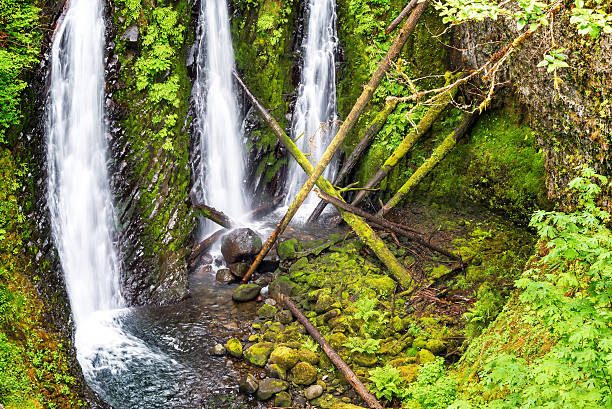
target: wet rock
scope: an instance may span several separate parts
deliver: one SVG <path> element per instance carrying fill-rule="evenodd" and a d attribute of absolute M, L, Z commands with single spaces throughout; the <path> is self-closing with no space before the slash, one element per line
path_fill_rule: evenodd
<path fill-rule="evenodd" d="M 299 385 L 310 385 L 317 381 L 317 371 L 315 367 L 310 364 L 306 362 L 300 362 L 295 365 L 291 371 L 291 373 L 293 376 L 293 382 Z"/>
<path fill-rule="evenodd" d="M 287 240 L 280 243 L 277 248 L 277 254 L 281 260 L 285 260 L 292 259 L 296 257 L 298 241 L 293 237 L 292 239 Z"/>
<path fill-rule="evenodd" d="M 134 24 L 135 25 L 130 25 L 126 30 L 121 37 L 121 39 L 126 41 L 129 43 L 135 43 L 138 41 L 139 35 L 139 28 L 138 26 Z"/>
<path fill-rule="evenodd" d="M 276 314 L 275 319 L 281 323 L 285 325 L 289 324 L 293 321 L 293 317 L 292 313 L 288 310 L 282 310 Z"/>
<path fill-rule="evenodd" d="M 288 392 L 284 391 L 278 393 L 275 397 L 274 402 L 274 406 L 280 408 L 287 408 L 292 406 L 292 400 L 291 396 Z"/>
<path fill-rule="evenodd" d="M 248 394 L 254 394 L 257 390 L 259 385 L 255 377 L 251 374 L 247 374 L 247 375 L 242 377 L 239 382 L 239 388 L 240 392 Z"/>
<path fill-rule="evenodd" d="M 271 362 L 286 370 L 293 368 L 299 361 L 299 356 L 298 352 L 294 349 L 283 346 L 279 346 L 273 350 L 270 356 L 270 362 Z"/>
<path fill-rule="evenodd" d="M 358 365 L 364 367 L 371 367 L 375 365 L 378 361 L 376 354 L 361 353 L 357 353 L 352 356 L 352 358 L 353 362 Z"/>
<path fill-rule="evenodd" d="M 253 284 L 245 284 L 241 285 L 235 289 L 232 295 L 232 300 L 239 302 L 244 302 L 249 301 L 255 299 L 259 295 L 261 288 L 259 285 Z"/>
<path fill-rule="evenodd" d="M 275 306 L 270 305 L 264 303 L 258 310 L 257 315 L 258 313 L 258 317 L 264 320 L 274 318 L 278 310 Z"/>
<path fill-rule="evenodd" d="M 266 370 L 267 375 L 272 378 L 283 379 L 281 380 L 286 380 L 286 370 L 282 368 L 278 365 L 273 363 L 272 364 L 268 363 L 265 368 Z"/>
<path fill-rule="evenodd" d="M 429 351 L 425 349 L 421 349 L 417 354 L 416 357 L 418 363 L 423 364 L 434 361 L 435 360 L 435 356 Z"/>
<path fill-rule="evenodd" d="M 226 344 L 225 347 L 227 351 L 228 354 L 232 356 L 237 358 L 241 358 L 243 354 L 243 349 L 242 344 L 239 339 L 235 338 L 231 338 Z"/>
<path fill-rule="evenodd" d="M 235 278 L 231 273 L 229 269 L 225 268 L 223 269 L 219 269 L 216 274 L 216 280 L 221 283 L 224 284 L 229 284 L 235 280 Z"/>
<path fill-rule="evenodd" d="M 236 228 L 222 237 L 221 252 L 226 262 L 230 264 L 240 261 L 246 260 L 258 254 L 262 248 L 262 240 L 254 231 L 248 228 Z"/>
<path fill-rule="evenodd" d="M 211 354 L 215 355 L 216 356 L 221 356 L 226 354 L 226 349 L 223 345 L 219 344 L 217 344 L 211 348 Z"/>
<path fill-rule="evenodd" d="M 280 276 L 269 284 L 270 291 L 270 295 L 274 298 L 278 300 L 281 294 L 287 296 L 291 296 L 296 286 L 297 285 L 288 278 L 284 276 Z"/>
<path fill-rule="evenodd" d="M 270 273 L 275 271 L 279 266 L 280 262 L 277 258 L 267 257 L 261 262 L 257 269 L 258 272 L 263 273 Z"/>
<path fill-rule="evenodd" d="M 323 394 L 323 388 L 321 385 L 315 384 L 316 385 L 312 385 L 305 389 L 304 393 L 306 398 L 306 399 L 311 400 L 315 399 L 319 397 Z"/>
<path fill-rule="evenodd" d="M 253 345 L 245 351 L 244 355 L 247 361 L 254 365 L 264 367 L 274 347 L 274 344 L 270 342 L 260 342 Z"/>
<path fill-rule="evenodd" d="M 430 351 L 434 354 L 437 355 L 443 354 L 446 350 L 446 346 L 444 342 L 440 340 L 436 339 L 431 339 L 427 341 L 426 345 L 426 349 Z"/>
<path fill-rule="evenodd" d="M 244 277 L 250 266 L 250 263 L 244 262 L 236 262 L 238 263 L 233 263 L 228 266 L 231 273 L 232 274 L 236 277 L 240 278 Z"/>
<path fill-rule="evenodd" d="M 270 398 L 274 395 L 287 389 L 288 387 L 288 383 L 282 380 L 273 378 L 265 378 L 259 383 L 259 387 L 256 395 L 259 400 L 266 400 Z"/>
<path fill-rule="evenodd" d="M 299 360 L 305 362 L 309 363 L 312 365 L 317 365 L 319 362 L 319 357 L 315 352 L 308 350 L 304 349 L 302 349 L 298 351 Z"/>

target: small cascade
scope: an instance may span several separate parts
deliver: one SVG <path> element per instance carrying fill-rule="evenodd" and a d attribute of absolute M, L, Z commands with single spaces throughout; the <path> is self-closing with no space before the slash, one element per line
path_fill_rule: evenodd
<path fill-rule="evenodd" d="M 79 330 L 98 311 L 115 309 L 123 306 L 119 283 L 119 265 L 113 242 L 113 209 L 106 163 L 106 129 L 104 121 L 104 23 L 102 6 L 99 0 L 72 0 L 55 35 L 52 49 L 48 116 L 47 121 L 49 178 L 48 197 L 54 239 L 58 249 L 77 330 L 77 350 L 87 341 Z"/>
<path fill-rule="evenodd" d="M 198 49 L 196 81 L 193 92 L 197 123 L 195 131 L 199 133 L 201 151 L 200 182 L 202 183 L 205 203 L 223 212 L 235 220 L 244 219 L 248 208 L 243 188 L 245 156 L 242 147 L 243 133 L 240 126 L 241 122 L 232 76 L 232 70 L 235 64 L 226 0 L 203 0 L 200 4 L 200 12 L 198 26 Z M 217 228 L 210 222 L 206 221 L 205 233 Z"/>
<path fill-rule="evenodd" d="M 300 150 L 306 154 L 310 154 L 309 159 L 314 165 L 318 162 L 336 132 L 337 110 L 336 101 L 335 54 L 337 44 L 335 0 L 308 0 L 306 12 L 307 30 L 302 42 L 303 65 L 301 75 L 301 80 L 292 123 L 292 136 Z M 286 204 L 291 203 L 306 180 L 306 176 L 304 172 L 295 161 L 290 161 L 290 165 L 287 183 L 287 191 Z M 306 209 L 311 208 L 317 201 L 315 196 L 311 194 L 302 206 Z M 332 179 L 335 167 L 332 161 L 324 174 L 325 178 Z"/>

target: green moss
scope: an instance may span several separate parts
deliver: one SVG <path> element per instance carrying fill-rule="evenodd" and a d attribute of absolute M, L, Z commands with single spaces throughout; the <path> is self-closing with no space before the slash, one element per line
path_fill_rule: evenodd
<path fill-rule="evenodd" d="M 36 275 L 50 267 L 45 263 L 33 263 L 33 254 L 24 247 L 35 227 L 23 214 L 28 198 L 20 196 L 35 182 L 28 175 L 26 164 L 7 150 L 0 148 L 0 392 L 1 402 L 7 409 L 48 407 L 69 408 L 81 406 L 83 402 L 76 391 L 81 386 L 72 375 L 68 356 L 70 347 L 62 343 L 60 334 L 43 317 L 46 311 L 54 306 L 45 306 L 33 283 Z"/>
<path fill-rule="evenodd" d="M 247 349 L 244 355 L 248 362 L 252 363 L 251 364 L 263 367 L 267 362 L 270 355 L 275 345 L 271 342 L 260 342 L 253 345 Z"/>

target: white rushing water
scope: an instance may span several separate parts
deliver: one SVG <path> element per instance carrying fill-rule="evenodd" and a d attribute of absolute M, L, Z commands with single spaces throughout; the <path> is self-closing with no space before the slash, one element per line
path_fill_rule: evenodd
<path fill-rule="evenodd" d="M 100 379 L 121 373 L 132 375 L 135 368 L 147 365 L 156 373 L 177 369 L 177 363 L 164 355 L 153 351 L 141 340 L 123 330 L 120 321 L 126 311 L 121 293 L 119 280 L 120 268 L 113 240 L 114 228 L 112 199 L 106 162 L 107 148 L 104 109 L 104 21 L 101 0 L 72 0 L 55 34 L 52 49 L 48 116 L 47 121 L 48 198 L 53 235 L 59 254 L 76 329 L 75 342 L 78 359 L 87 380 L 100 394 L 112 403 L 116 399 L 106 392 Z M 144 378 L 148 375 L 146 370 L 140 370 L 140 377 Z"/>
<path fill-rule="evenodd" d="M 336 104 L 335 52 L 337 44 L 335 0 L 308 0 L 306 12 L 307 29 L 302 42 L 302 49 L 303 65 L 299 90 L 292 122 L 292 136 L 300 150 L 306 154 L 310 154 L 309 159 L 314 165 L 318 162 L 336 132 L 336 122 L 338 118 Z M 291 203 L 307 179 L 306 175 L 295 161 L 290 161 L 287 185 L 287 196 L 285 200 L 287 204 Z M 312 210 L 312 205 L 319 201 L 312 193 L 302 206 L 306 209 Z M 324 176 L 329 179 L 333 177 L 336 165 L 332 162 L 326 170 Z"/>
<path fill-rule="evenodd" d="M 204 199 L 207 205 L 214 207 L 234 219 L 243 219 L 248 209 L 243 187 L 245 157 L 242 147 L 241 121 L 232 76 L 232 70 L 235 64 L 226 0 L 201 0 L 198 28 L 199 39 L 198 44 L 197 71 L 193 94 L 196 109 L 197 129 L 200 135 L 201 157 L 200 175 L 204 188 Z M 217 228 L 210 222 L 208 230 Z"/>
<path fill-rule="evenodd" d="M 72 0 L 55 34 L 52 49 L 48 121 L 47 125 L 49 180 L 48 197 L 54 238 L 58 249 L 77 330 L 97 311 L 115 309 L 124 306 L 119 287 L 119 265 L 112 239 L 113 233 L 113 210 L 106 161 L 106 129 L 104 121 L 104 22 L 100 0 Z"/>

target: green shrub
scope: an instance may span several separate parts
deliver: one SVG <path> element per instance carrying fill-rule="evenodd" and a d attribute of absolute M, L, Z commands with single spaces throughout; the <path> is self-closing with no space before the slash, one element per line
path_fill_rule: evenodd
<path fill-rule="evenodd" d="M 387 364 L 383 367 L 378 367 L 369 371 L 369 380 L 373 383 L 370 387 L 372 392 L 376 395 L 377 398 L 384 398 L 390 401 L 395 397 L 402 398 L 404 397 L 406 392 L 405 387 L 405 382 L 398 369 Z"/>

